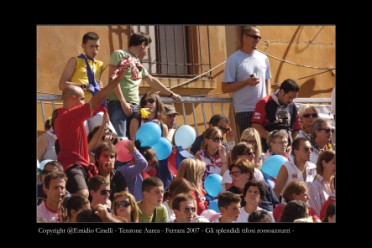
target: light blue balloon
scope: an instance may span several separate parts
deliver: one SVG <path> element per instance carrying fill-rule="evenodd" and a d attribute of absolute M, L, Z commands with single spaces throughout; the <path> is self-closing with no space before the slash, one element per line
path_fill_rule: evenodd
<path fill-rule="evenodd" d="M 216 197 L 222 190 L 222 176 L 214 173 L 207 176 L 204 182 L 204 188 L 209 195 L 213 197 Z"/>
<path fill-rule="evenodd" d="M 195 129 L 188 125 L 183 125 L 176 130 L 175 135 L 175 143 L 177 146 L 181 146 L 182 148 L 186 149 L 191 146 L 194 142 L 196 138 L 196 134 Z"/>
<path fill-rule="evenodd" d="M 218 199 L 216 199 L 214 200 L 209 202 L 208 209 L 210 209 L 216 211 L 217 213 L 221 213 L 220 212 L 218 205 Z"/>
<path fill-rule="evenodd" d="M 141 147 L 149 146 L 153 146 L 154 144 L 158 142 L 161 136 L 161 130 L 159 124 L 157 124 L 153 122 L 148 122 L 146 123 L 141 125 L 136 134 L 136 140 L 140 140 L 141 142 Z"/>
<path fill-rule="evenodd" d="M 284 163 L 288 161 L 288 159 L 281 155 L 276 155 L 269 157 L 263 164 L 261 168 L 262 173 L 269 175 L 271 177 L 276 178 L 279 172 L 280 168 Z"/>
<path fill-rule="evenodd" d="M 43 170 L 46 164 L 54 160 L 48 159 L 45 160 L 41 161 L 39 164 L 39 169 L 42 170 Z"/>
<path fill-rule="evenodd" d="M 152 146 L 153 149 L 155 150 L 156 154 L 158 160 L 162 160 L 168 158 L 170 155 L 172 151 L 172 146 L 168 139 L 163 137 L 161 137 L 157 143 Z"/>

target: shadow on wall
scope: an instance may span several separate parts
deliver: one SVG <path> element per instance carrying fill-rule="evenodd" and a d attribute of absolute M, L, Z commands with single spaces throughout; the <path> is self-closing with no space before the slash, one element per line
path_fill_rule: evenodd
<path fill-rule="evenodd" d="M 115 50 L 124 48 L 124 45 L 127 45 L 129 40 L 130 32 L 131 34 L 130 26 L 108 26 L 109 34 L 108 41 L 109 39 L 110 54 L 115 51 Z M 128 41 L 124 44 L 123 40 L 124 38 Z M 114 42 L 114 39 L 118 39 L 118 42 Z M 116 46 L 113 44 L 118 44 L 118 47 L 114 47 Z"/>
<path fill-rule="evenodd" d="M 318 94 L 325 93 L 331 93 L 331 92 L 333 88 L 331 87 L 326 89 L 314 90 L 315 86 L 315 79 L 311 78 L 301 84 L 297 81 L 297 84 L 298 82 L 300 86 L 300 90 L 298 96 L 298 97 L 305 98 L 310 98 Z M 278 89 L 279 89 L 282 82 L 281 82 L 278 84 L 272 85 L 273 92 L 274 92 Z"/>

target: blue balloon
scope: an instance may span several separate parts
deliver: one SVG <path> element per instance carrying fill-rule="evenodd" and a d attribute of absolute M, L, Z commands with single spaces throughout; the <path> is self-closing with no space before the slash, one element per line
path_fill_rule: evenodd
<path fill-rule="evenodd" d="M 158 142 L 161 136 L 161 130 L 159 125 L 153 122 L 148 122 L 146 123 L 141 125 L 136 134 L 136 140 L 140 140 L 141 142 L 141 147 L 149 146 L 153 146 L 154 144 Z"/>
<path fill-rule="evenodd" d="M 186 149 L 191 146 L 194 142 L 196 138 L 196 134 L 195 129 L 188 125 L 183 125 L 176 130 L 175 135 L 175 143 L 177 146 L 181 146 L 182 148 Z"/>
<path fill-rule="evenodd" d="M 44 160 L 39 163 L 39 167 L 37 167 L 41 170 L 43 170 L 46 164 L 52 161 L 54 161 L 50 159 L 46 159 Z"/>
<path fill-rule="evenodd" d="M 218 205 L 218 199 L 216 199 L 214 200 L 209 202 L 208 209 L 210 209 L 216 211 L 217 213 L 221 213 L 220 212 Z"/>
<path fill-rule="evenodd" d="M 157 143 L 152 146 L 153 149 L 155 150 L 156 154 L 158 160 L 163 160 L 169 157 L 172 151 L 172 146 L 168 139 L 163 137 L 161 137 Z"/>
<path fill-rule="evenodd" d="M 261 168 L 262 173 L 274 178 L 276 178 L 279 172 L 280 168 L 284 163 L 288 161 L 288 159 L 281 155 L 275 155 L 270 157 L 263 163 L 263 164 Z"/>
<path fill-rule="evenodd" d="M 222 176 L 214 173 L 207 176 L 204 182 L 204 188 L 208 194 L 209 195 L 212 197 L 216 197 L 222 190 Z"/>

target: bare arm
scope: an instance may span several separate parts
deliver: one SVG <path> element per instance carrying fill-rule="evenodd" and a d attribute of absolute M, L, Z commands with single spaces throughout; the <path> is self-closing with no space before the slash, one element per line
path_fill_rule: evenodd
<path fill-rule="evenodd" d="M 37 142 L 37 160 L 38 158 L 39 162 L 41 162 L 44 154 L 47 148 L 47 142 L 48 144 L 46 136 L 43 134 L 39 136 Z"/>
<path fill-rule="evenodd" d="M 133 141 L 134 141 L 135 137 L 137 131 L 139 126 L 139 122 L 137 118 L 133 118 L 130 123 L 129 135 L 129 139 Z"/>
<path fill-rule="evenodd" d="M 113 91 L 116 97 L 119 101 L 123 110 L 127 117 L 128 116 L 132 114 L 132 108 L 130 104 L 131 103 L 127 103 L 124 97 L 121 89 L 120 84 L 118 84 Z M 109 79 L 110 81 L 110 77 L 114 71 L 115 71 L 116 67 L 110 64 L 109 67 Z"/>
<path fill-rule="evenodd" d="M 162 137 L 167 138 L 169 131 L 168 133 L 168 129 L 167 125 L 163 124 L 162 125 L 162 129 L 163 133 Z"/>
<path fill-rule="evenodd" d="M 283 164 L 280 169 L 276 180 L 275 183 L 274 189 L 273 189 L 275 193 L 278 198 L 279 199 L 284 186 L 288 178 L 288 173 L 287 169 Z"/>
<path fill-rule="evenodd" d="M 149 84 L 150 86 L 159 91 L 163 94 L 167 96 L 174 94 L 171 96 L 173 100 L 180 100 L 181 98 L 181 96 L 173 92 L 167 88 L 156 78 L 150 75 L 148 75 L 145 79 L 144 77 L 145 82 Z"/>
<path fill-rule="evenodd" d="M 105 112 L 102 119 L 102 123 L 101 125 L 93 136 L 88 145 L 89 152 L 91 152 L 98 146 L 99 142 L 100 141 L 104 131 L 106 124 L 109 120 L 108 114 L 106 113 Z"/>
<path fill-rule="evenodd" d="M 124 71 L 119 72 L 118 77 L 113 80 L 110 80 L 107 86 L 103 88 L 92 98 L 91 103 L 91 107 L 93 110 L 97 108 L 96 107 L 100 105 L 102 101 L 106 99 L 111 93 L 114 89 L 114 88 L 118 86 L 119 82 L 121 81 L 124 76 L 126 72 L 126 70 L 122 70 Z"/>
<path fill-rule="evenodd" d="M 62 74 L 59 83 L 59 89 L 63 91 L 68 85 L 76 85 L 80 86 L 79 84 L 75 83 L 74 83 L 70 81 L 75 70 L 77 62 L 75 58 L 70 58 L 70 60 L 68 61 Z"/>
<path fill-rule="evenodd" d="M 255 87 L 259 82 L 259 78 L 255 77 L 250 77 L 245 80 L 238 82 L 231 83 L 227 82 L 228 83 L 223 82 L 222 85 L 222 92 L 225 93 L 230 93 L 239 90 L 244 87 L 248 85 Z"/>
<path fill-rule="evenodd" d="M 259 133 L 261 138 L 266 139 L 267 137 L 269 132 L 260 124 L 256 123 L 252 123 L 252 128 L 255 128 Z"/>
<path fill-rule="evenodd" d="M 266 87 L 267 95 L 270 95 L 271 93 L 270 94 L 271 90 L 271 83 L 270 79 L 265 80 L 266 82 Z"/>

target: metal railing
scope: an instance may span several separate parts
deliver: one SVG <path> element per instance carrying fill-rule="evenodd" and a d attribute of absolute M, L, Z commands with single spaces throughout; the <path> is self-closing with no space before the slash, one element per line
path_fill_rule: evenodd
<path fill-rule="evenodd" d="M 211 109 L 211 113 L 208 112 L 209 115 L 220 114 L 228 115 L 226 113 L 228 109 L 234 113 L 234 109 L 232 103 L 232 98 L 219 98 L 197 97 L 182 97 L 180 102 L 175 102 L 172 98 L 166 97 L 161 97 L 162 102 L 167 104 L 178 105 L 180 104 L 182 109 L 182 113 L 180 113 L 183 117 L 183 124 L 178 123 L 179 126 L 184 125 L 189 125 L 194 127 L 197 134 L 199 134 L 199 125 L 197 119 L 197 117 L 203 116 L 203 122 L 205 129 L 208 127 L 208 123 L 210 118 L 207 117 L 207 110 Z M 296 98 L 295 103 L 299 105 L 307 103 L 315 106 L 320 114 L 321 117 L 326 119 L 333 120 L 333 116 L 330 108 L 331 98 Z M 37 97 L 37 102 L 41 104 L 42 117 L 44 123 L 48 117 L 52 114 L 50 112 L 47 116 L 45 104 L 52 104 L 52 110 L 56 110 L 56 105 L 62 105 L 62 96 L 58 95 L 38 94 Z M 188 106 L 192 111 L 192 115 L 193 123 L 188 123 L 187 110 Z M 201 104 L 201 111 L 197 111 L 197 105 Z M 236 121 L 232 120 L 230 121 L 233 123 Z M 219 108 L 221 111 L 216 112 Z"/>

